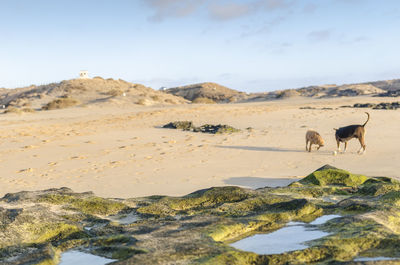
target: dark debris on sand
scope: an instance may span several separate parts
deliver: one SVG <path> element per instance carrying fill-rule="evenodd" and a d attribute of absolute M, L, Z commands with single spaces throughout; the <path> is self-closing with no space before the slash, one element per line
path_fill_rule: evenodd
<path fill-rule="evenodd" d="M 180 129 L 186 131 L 200 132 L 205 133 L 218 134 L 227 133 L 240 132 L 240 130 L 228 125 L 217 124 L 219 125 L 206 124 L 198 127 L 194 126 L 193 122 L 189 121 L 175 121 L 164 125 L 163 128 L 178 129 Z"/>

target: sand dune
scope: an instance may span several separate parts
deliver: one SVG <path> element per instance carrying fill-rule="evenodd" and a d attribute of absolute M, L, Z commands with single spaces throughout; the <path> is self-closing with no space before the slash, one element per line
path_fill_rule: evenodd
<path fill-rule="evenodd" d="M 54 83 L 38 86 L 33 85 L 28 87 L 13 89 L 6 89 L 0 90 L 0 105 L 4 105 L 7 109 L 16 108 L 23 112 L 27 112 L 37 110 L 44 108 L 61 108 L 77 105 L 90 106 L 124 106 L 137 104 L 138 105 L 157 105 L 183 104 L 187 102 L 185 99 L 169 94 L 154 90 L 150 88 L 140 84 L 131 83 L 120 79 L 116 80 L 111 78 L 107 79 L 96 77 L 91 79 L 77 79 L 65 80 L 58 83 Z M 67 99 L 70 101 L 67 106 L 65 102 L 59 103 L 60 107 L 55 106 L 51 107 L 48 104 L 57 100 L 61 101 Z"/>

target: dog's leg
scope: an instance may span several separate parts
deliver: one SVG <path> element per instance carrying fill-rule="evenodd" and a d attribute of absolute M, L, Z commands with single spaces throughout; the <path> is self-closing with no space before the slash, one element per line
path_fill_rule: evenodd
<path fill-rule="evenodd" d="M 340 152 L 340 141 L 339 140 L 335 140 L 337 141 L 337 152 Z"/>
<path fill-rule="evenodd" d="M 311 152 L 312 144 L 312 142 L 310 140 L 310 144 L 308 152 Z"/>
<path fill-rule="evenodd" d="M 306 151 L 308 151 L 308 144 L 309 140 L 307 138 L 306 140 Z"/>
<path fill-rule="evenodd" d="M 347 148 L 347 141 L 345 141 L 344 144 L 345 144 L 344 148 L 343 153 L 345 153 Z"/>
<path fill-rule="evenodd" d="M 358 154 L 362 154 L 365 153 L 366 146 L 365 144 L 365 140 L 363 136 L 362 135 L 359 139 L 359 140 L 361 146 L 358 152 Z"/>

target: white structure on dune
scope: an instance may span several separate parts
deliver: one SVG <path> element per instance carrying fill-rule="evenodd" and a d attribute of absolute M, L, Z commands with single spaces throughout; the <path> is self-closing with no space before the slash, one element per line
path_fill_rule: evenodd
<path fill-rule="evenodd" d="M 88 79 L 89 78 L 88 73 L 88 71 L 86 70 L 81 70 L 79 73 L 79 78 L 82 79 Z"/>

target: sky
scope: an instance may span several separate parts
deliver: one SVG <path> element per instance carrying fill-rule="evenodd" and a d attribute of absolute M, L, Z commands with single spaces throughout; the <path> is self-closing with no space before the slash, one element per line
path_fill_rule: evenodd
<path fill-rule="evenodd" d="M 216 82 L 231 88 L 248 92 L 257 92 L 300 87 L 312 85 L 352 83 L 400 78 L 400 1 L 392 0 L 174 0 L 0 0 L 0 87 L 12 88 L 56 82 L 77 77 L 80 70 L 88 70 L 90 76 L 120 79 L 149 86 L 155 89 L 204 82 Z"/>

